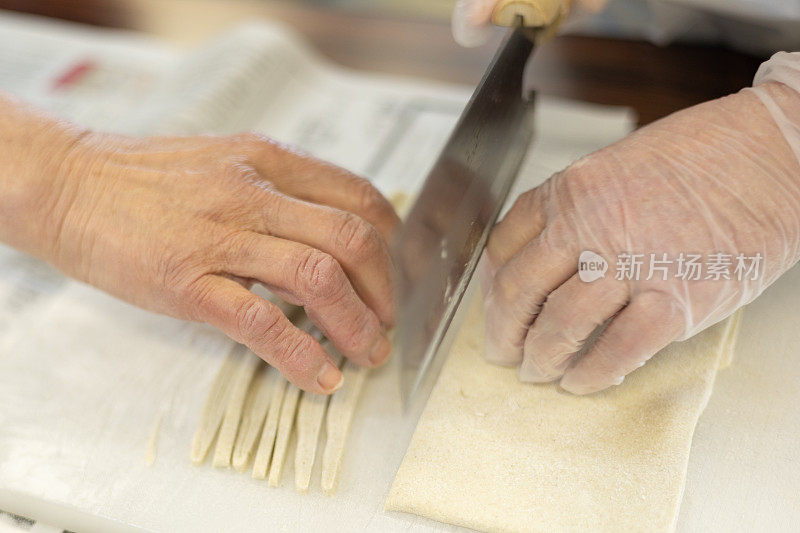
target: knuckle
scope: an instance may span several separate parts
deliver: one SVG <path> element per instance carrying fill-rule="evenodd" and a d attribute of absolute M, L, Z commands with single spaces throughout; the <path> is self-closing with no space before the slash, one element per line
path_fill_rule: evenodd
<path fill-rule="evenodd" d="M 509 267 L 499 269 L 492 283 L 492 292 L 495 296 L 497 298 L 501 299 L 502 303 L 507 304 L 517 300 L 520 292 L 520 288 L 514 276 L 508 274 Z"/>
<path fill-rule="evenodd" d="M 343 271 L 337 261 L 329 254 L 314 249 L 305 253 L 303 258 L 297 264 L 295 281 L 301 293 L 306 295 L 306 298 L 317 301 L 334 299 L 339 294 L 345 282 Z"/>
<path fill-rule="evenodd" d="M 559 374 L 558 369 L 561 354 L 558 352 L 556 347 L 549 341 L 539 338 L 535 338 L 528 334 L 523 346 L 523 362 L 538 370 L 538 375 L 543 376 L 554 377 Z"/>
<path fill-rule="evenodd" d="M 228 196 L 232 193 L 240 192 L 246 189 L 242 188 L 242 183 L 253 183 L 258 181 L 257 174 L 254 168 L 246 164 L 240 159 L 232 158 L 221 163 L 221 168 L 220 172 L 221 176 L 228 187 L 225 195 Z"/>
<path fill-rule="evenodd" d="M 355 193 L 358 199 L 358 204 L 363 213 L 376 213 L 387 209 L 387 202 L 377 189 L 367 180 L 362 178 L 355 178 L 356 188 Z"/>
<path fill-rule="evenodd" d="M 547 257 L 553 261 L 572 261 L 572 247 L 565 246 L 565 242 L 571 242 L 573 233 L 571 223 L 562 217 L 554 217 L 542 232 L 537 239 L 537 253 Z"/>
<path fill-rule="evenodd" d="M 270 146 L 273 144 L 271 140 L 265 136 L 256 132 L 246 132 L 234 135 L 231 138 L 232 143 L 246 152 L 258 151 Z"/>
<path fill-rule="evenodd" d="M 182 257 L 166 254 L 168 255 L 154 256 L 148 261 L 155 266 L 155 279 L 160 285 L 160 291 L 166 295 L 162 303 L 166 305 L 168 309 L 179 310 L 181 314 L 187 313 L 192 319 L 201 319 L 201 316 L 209 312 L 209 306 L 212 301 L 211 295 L 213 291 L 206 277 L 206 268 L 197 256 Z"/>
<path fill-rule="evenodd" d="M 538 189 L 534 188 L 526 191 L 520 195 L 514 204 L 513 208 L 528 212 L 530 210 L 535 206 L 538 193 Z"/>
<path fill-rule="evenodd" d="M 161 254 L 149 256 L 149 262 L 154 266 L 156 274 L 156 279 L 160 280 L 161 285 L 164 289 L 168 289 L 181 286 L 183 278 L 185 277 L 189 261 L 173 251 L 165 250 Z M 193 290 L 192 286 L 188 287 Z"/>
<path fill-rule="evenodd" d="M 542 314 L 535 322 L 526 339 L 525 348 L 540 364 L 544 368 L 550 370 L 554 368 L 562 362 L 564 357 L 577 352 L 581 345 L 583 340 L 580 334 L 572 328 L 554 324 Z"/>
<path fill-rule="evenodd" d="M 574 329 L 567 327 L 559 327 L 548 321 L 544 321 L 539 318 L 534 324 L 535 335 L 528 337 L 532 344 L 544 345 L 548 348 L 546 352 L 547 356 L 557 357 L 567 352 L 572 353 L 576 351 L 581 339 Z"/>
<path fill-rule="evenodd" d="M 256 298 L 251 298 L 240 304 L 235 311 L 235 326 L 238 337 L 252 344 L 268 343 L 280 337 L 283 327 L 281 322 L 282 314 L 268 304 Z"/>
<path fill-rule="evenodd" d="M 541 368 L 550 373 L 559 373 L 564 371 L 563 365 L 580 349 L 580 342 L 573 337 L 569 337 L 566 335 L 556 335 L 549 338 L 544 344 L 547 350 L 534 352 L 534 357 L 539 363 Z"/>
<path fill-rule="evenodd" d="M 253 244 L 244 231 L 237 231 L 221 237 L 219 243 L 214 245 L 208 252 L 208 256 L 222 255 L 222 261 L 225 265 L 229 265 L 242 258 L 251 256 L 253 251 Z M 221 249 L 223 251 L 215 251 Z"/>
<path fill-rule="evenodd" d="M 342 215 L 342 220 L 336 234 L 337 245 L 342 249 L 350 256 L 357 258 L 363 258 L 376 251 L 380 248 L 380 238 L 377 232 L 372 226 L 356 215 L 349 213 Z"/>
<path fill-rule="evenodd" d="M 192 320 L 206 320 L 209 313 L 214 312 L 211 308 L 212 294 L 212 288 L 204 276 L 192 282 L 182 285 L 176 285 L 180 288 L 176 297 L 175 305 L 185 302 L 185 307 L 189 310 L 188 314 L 188 318 Z"/>
<path fill-rule="evenodd" d="M 559 341 L 574 343 L 578 342 L 583 334 L 581 330 L 586 316 L 590 316 L 591 312 L 582 316 L 577 316 L 575 312 L 576 308 L 572 305 L 568 296 L 556 290 L 548 296 L 542 308 L 542 312 L 537 325 L 541 328 L 543 333 L 545 333 Z"/>
<path fill-rule="evenodd" d="M 507 265 L 500 269 L 494 279 L 492 290 L 504 305 L 513 307 L 528 308 L 535 310 L 536 315 L 541 309 L 547 295 L 546 291 L 537 285 L 526 283 L 526 277 L 524 273 L 520 271 L 519 265 Z"/>
<path fill-rule="evenodd" d="M 550 293 L 545 300 L 545 310 L 552 318 L 556 322 L 562 323 L 569 322 L 572 317 L 574 319 L 572 306 L 570 304 L 571 296 L 564 293 L 567 291 L 563 291 L 558 288 Z"/>
<path fill-rule="evenodd" d="M 310 341 L 301 335 L 289 335 L 287 332 L 275 342 L 273 354 L 273 363 L 285 372 L 296 372 L 302 370 L 304 358 L 305 354 L 311 353 Z"/>
<path fill-rule="evenodd" d="M 609 346 L 601 337 L 595 344 L 592 349 L 595 360 L 593 371 L 593 375 L 600 380 L 606 380 L 613 377 L 618 373 L 619 363 L 619 355 L 620 347 Z"/>
<path fill-rule="evenodd" d="M 342 338 L 338 340 L 341 345 L 340 348 L 346 351 L 354 353 L 370 347 L 365 344 L 373 337 L 374 330 L 377 330 L 377 321 L 372 318 L 369 313 L 365 312 L 359 314 L 351 320 L 348 321 L 343 329 Z"/>
<path fill-rule="evenodd" d="M 669 294 L 660 290 L 647 290 L 636 295 L 636 299 L 646 313 L 651 314 L 671 314 L 676 307 L 674 304 L 672 296 Z"/>
<path fill-rule="evenodd" d="M 562 373 L 560 366 L 562 362 L 563 352 L 558 352 L 543 357 L 533 358 L 533 362 L 539 369 L 542 374 L 554 377 L 558 376 Z"/>
<path fill-rule="evenodd" d="M 544 222 L 545 216 L 544 206 L 546 205 L 549 194 L 549 191 L 553 184 L 553 180 L 551 179 L 539 186 L 528 190 L 519 196 L 512 207 L 512 211 L 516 214 L 522 214 L 527 217 L 533 217 L 530 223 L 540 224 Z"/>
<path fill-rule="evenodd" d="M 580 181 L 590 179 L 594 176 L 596 176 L 596 169 L 594 164 L 595 158 L 594 154 L 590 154 L 583 157 L 574 162 L 566 168 L 554 175 L 554 181 Z"/>

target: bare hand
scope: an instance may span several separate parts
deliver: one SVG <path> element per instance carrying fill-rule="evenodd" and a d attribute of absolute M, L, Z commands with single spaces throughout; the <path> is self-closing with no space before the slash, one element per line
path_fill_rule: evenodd
<path fill-rule="evenodd" d="M 311 319 L 346 357 L 371 368 L 384 362 L 391 351 L 383 325 L 393 323 L 389 259 L 386 242 L 398 219 L 389 203 L 366 181 L 339 168 L 288 149 L 260 136 L 164 138 L 135 139 L 90 133 L 77 139 L 60 165 L 42 248 L 36 252 L 68 274 L 146 309 L 184 319 L 209 322 L 277 368 L 297 386 L 315 393 L 330 393 L 341 383 L 341 374 L 317 341 L 291 324 L 276 306 L 247 289 L 256 280 L 289 302 L 304 306 Z"/>

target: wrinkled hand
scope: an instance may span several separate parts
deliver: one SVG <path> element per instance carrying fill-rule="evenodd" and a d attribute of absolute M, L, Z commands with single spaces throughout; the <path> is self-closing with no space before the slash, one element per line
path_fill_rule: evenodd
<path fill-rule="evenodd" d="M 89 133 L 76 142 L 60 166 L 63 180 L 49 215 L 49 246 L 41 255 L 69 274 L 144 308 L 176 317 L 212 324 L 272 364 L 297 386 L 316 393 L 330 393 L 341 381 L 341 373 L 313 337 L 293 326 L 276 306 L 247 290 L 257 280 L 291 303 L 304 306 L 310 318 L 346 357 L 371 368 L 383 363 L 391 350 L 383 326 L 393 321 L 389 257 L 385 243 L 398 220 L 391 206 L 369 183 L 341 169 L 290 150 L 259 136 L 164 138 L 135 139 Z"/>
<path fill-rule="evenodd" d="M 586 157 L 519 198 L 504 220 L 493 230 L 488 247 L 487 356 L 492 362 L 520 366 L 520 379 L 532 382 L 559 381 L 564 390 L 580 394 L 595 392 L 618 383 L 669 342 L 687 338 L 721 320 L 755 297 L 800 258 L 800 165 L 772 118 L 753 92 L 745 91 L 674 114 L 638 131 L 618 143 Z M 698 281 L 677 276 L 679 254 L 702 254 L 705 262 L 716 252 L 730 255 L 729 279 L 708 279 L 708 269 Z M 582 251 L 592 251 L 608 261 L 609 269 L 604 278 L 584 283 L 578 275 L 578 258 Z M 735 273 L 738 255 L 763 257 L 756 280 L 750 275 L 739 281 Z M 644 255 L 638 280 L 629 269 L 619 270 L 618 256 L 623 253 Z M 784 104 L 799 96 L 783 86 L 772 84 L 760 87 Z M 673 261 L 668 272 L 649 272 L 650 254 Z M 610 323 L 583 355 L 576 356 L 592 333 L 609 319 Z"/>

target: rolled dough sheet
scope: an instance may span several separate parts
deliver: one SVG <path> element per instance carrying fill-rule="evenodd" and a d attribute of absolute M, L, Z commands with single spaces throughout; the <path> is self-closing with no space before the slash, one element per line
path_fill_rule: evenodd
<path fill-rule="evenodd" d="M 729 362 L 735 325 L 730 318 L 686 341 L 668 346 L 618 387 L 587 397 L 572 396 L 560 390 L 556 384 L 528 385 L 518 382 L 516 370 L 487 364 L 483 358 L 484 320 L 480 298 L 475 299 L 431 394 L 386 501 L 387 510 L 406 512 L 461 526 L 490 531 L 666 531 L 674 529 L 683 490 L 692 435 L 700 413 L 708 401 L 719 364 Z"/>

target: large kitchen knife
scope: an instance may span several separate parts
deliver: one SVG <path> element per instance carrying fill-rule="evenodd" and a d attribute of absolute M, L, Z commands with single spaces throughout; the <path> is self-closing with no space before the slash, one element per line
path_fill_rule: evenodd
<path fill-rule="evenodd" d="M 524 14 L 516 13 L 513 25 L 469 102 L 392 244 L 392 252 L 396 268 L 396 288 L 397 322 L 395 346 L 402 360 L 401 384 L 407 406 L 424 381 L 425 374 L 431 367 L 488 240 L 489 231 L 496 221 L 518 172 L 533 135 L 533 102 L 523 91 L 523 75 L 527 61 L 533 50 L 532 33 L 526 26 Z"/>

